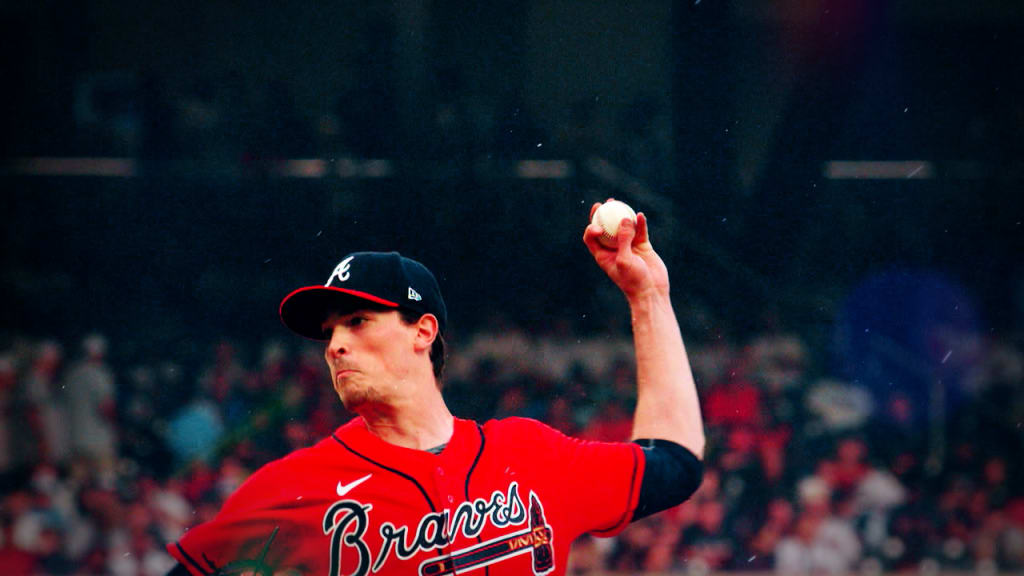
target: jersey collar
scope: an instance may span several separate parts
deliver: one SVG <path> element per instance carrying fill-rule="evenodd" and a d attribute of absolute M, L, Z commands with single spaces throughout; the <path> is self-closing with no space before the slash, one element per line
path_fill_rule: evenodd
<path fill-rule="evenodd" d="M 407 448 L 385 442 L 369 431 L 364 420 L 358 416 L 336 429 L 334 436 L 354 451 L 378 463 L 391 468 L 421 474 L 433 474 L 438 467 L 453 472 L 459 470 L 469 471 L 482 448 L 483 440 L 482 431 L 474 421 L 454 418 L 453 433 L 444 450 L 439 454 L 434 454 L 427 451 Z"/>

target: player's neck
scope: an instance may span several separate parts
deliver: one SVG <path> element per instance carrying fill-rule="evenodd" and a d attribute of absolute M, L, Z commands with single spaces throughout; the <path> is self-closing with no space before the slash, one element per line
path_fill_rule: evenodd
<path fill-rule="evenodd" d="M 365 410 L 360 410 L 359 414 L 365 421 L 369 431 L 386 442 L 407 448 L 427 450 L 448 442 L 452 435 L 454 427 L 454 420 L 443 399 L 439 390 L 432 388 L 419 395 L 404 398 L 400 401 L 386 405 L 367 406 Z"/>

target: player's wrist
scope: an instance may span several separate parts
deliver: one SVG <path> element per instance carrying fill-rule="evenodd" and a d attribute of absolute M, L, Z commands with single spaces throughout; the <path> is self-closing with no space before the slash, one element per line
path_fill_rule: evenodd
<path fill-rule="evenodd" d="M 671 305 L 669 290 L 667 286 L 661 287 L 653 284 L 626 293 L 626 298 L 631 310 L 635 313 L 639 311 L 652 310 L 657 310 L 666 304 Z"/>

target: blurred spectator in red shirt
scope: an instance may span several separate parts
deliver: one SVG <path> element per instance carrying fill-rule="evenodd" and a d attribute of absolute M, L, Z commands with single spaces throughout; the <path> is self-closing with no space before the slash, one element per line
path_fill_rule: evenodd
<path fill-rule="evenodd" d="M 842 497 L 851 496 L 862 480 L 870 472 L 870 467 L 867 461 L 867 446 L 860 438 L 850 437 L 840 441 L 836 450 L 836 455 L 835 459 L 822 461 L 818 467 L 818 474 L 828 483 L 830 488 Z"/>
<path fill-rule="evenodd" d="M 38 573 L 36 557 L 32 554 L 13 545 L 11 538 L 11 526 L 8 518 L 0 518 L 0 564 L 6 574 L 15 575 L 32 575 Z"/>
<path fill-rule="evenodd" d="M 69 442 L 66 409 L 63 396 L 58 388 L 58 375 L 63 357 L 61 346 L 54 341 L 44 341 L 37 346 L 31 369 L 24 379 L 26 402 L 31 424 L 36 440 L 34 457 L 50 463 L 60 463 L 65 461 L 69 455 Z"/>
<path fill-rule="evenodd" d="M 792 504 L 788 500 L 781 498 L 776 498 L 768 504 L 764 520 L 748 545 L 751 556 L 747 559 L 745 567 L 754 570 L 768 570 L 774 565 L 774 554 L 783 538 L 790 533 L 795 516 Z"/>
<path fill-rule="evenodd" d="M 613 401 L 608 401 L 601 406 L 598 412 L 584 428 L 581 434 L 581 438 L 590 440 L 614 442 L 628 441 L 632 435 L 632 416 L 628 411 L 628 407 L 619 402 Z"/>
<path fill-rule="evenodd" d="M 228 341 L 222 340 L 216 344 L 214 351 L 214 363 L 203 370 L 199 378 L 200 389 L 212 399 L 218 403 L 226 401 L 233 390 L 238 387 L 244 382 L 247 372 L 238 359 L 235 345 Z"/>
<path fill-rule="evenodd" d="M 709 427 L 735 426 L 743 426 L 756 427 L 761 423 L 761 391 L 743 374 L 743 364 L 740 363 L 732 369 L 725 379 L 712 385 L 703 406 L 704 417 Z"/>
<path fill-rule="evenodd" d="M 16 464 L 14 453 L 15 445 L 13 441 L 15 427 L 14 422 L 14 413 L 15 401 L 14 396 L 17 383 L 17 376 L 13 356 L 6 354 L 0 357 L 0 473 L 5 473 Z"/>

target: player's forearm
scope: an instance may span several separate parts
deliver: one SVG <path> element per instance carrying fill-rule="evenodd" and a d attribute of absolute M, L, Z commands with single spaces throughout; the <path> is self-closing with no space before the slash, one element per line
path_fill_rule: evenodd
<path fill-rule="evenodd" d="M 668 293 L 659 291 L 650 292 L 630 298 L 630 305 L 636 353 L 638 394 L 633 429 L 633 439 L 648 438 L 669 440 L 684 446 L 699 457 L 703 458 L 705 438 L 697 391 L 680 331 Z"/>

